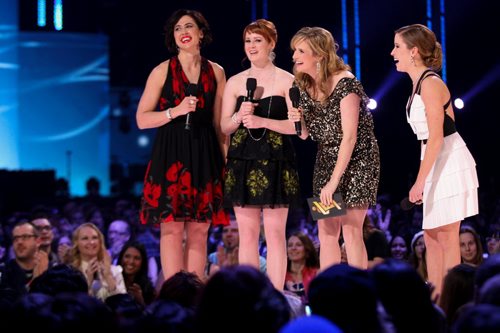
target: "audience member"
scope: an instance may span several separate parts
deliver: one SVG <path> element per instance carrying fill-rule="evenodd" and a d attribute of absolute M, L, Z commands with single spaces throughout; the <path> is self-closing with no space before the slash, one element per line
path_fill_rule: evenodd
<path fill-rule="evenodd" d="M 363 225 L 363 238 L 365 245 L 367 253 L 368 259 L 368 267 L 369 269 L 382 262 L 389 256 L 389 247 L 387 239 L 385 233 L 379 229 L 374 226 L 371 218 L 366 214 Z"/>
<path fill-rule="evenodd" d="M 448 324 L 451 327 L 453 323 L 456 319 L 456 315 L 459 308 L 467 303 L 472 302 L 474 298 L 474 280 L 476 271 L 476 267 L 468 264 L 459 264 L 448 271 L 444 279 L 442 292 L 439 301 L 439 305 L 444 312 L 446 316 Z"/>
<path fill-rule="evenodd" d="M 207 272 L 207 276 L 211 276 L 222 267 L 230 265 L 235 265 L 239 264 L 239 232 L 238 223 L 233 215 L 230 219 L 230 225 L 222 227 L 222 244 L 217 245 L 217 251 L 209 254 L 208 259 Z M 261 272 L 266 272 L 266 259 L 259 255 L 259 268 Z"/>
<path fill-rule="evenodd" d="M 409 262 L 417 271 L 423 280 L 427 281 L 428 277 L 427 273 L 426 256 L 426 251 L 424 239 L 424 232 L 420 231 L 415 234 L 412 239 L 411 244 L 411 251 L 409 257 Z"/>
<path fill-rule="evenodd" d="M 483 261 L 483 252 L 480 238 L 478 234 L 472 227 L 468 226 L 461 226 L 459 233 L 461 262 L 474 266 L 480 265 Z"/>
<path fill-rule="evenodd" d="M 397 333 L 419 333 L 423 332 L 430 333 L 438 333 L 445 332 L 446 325 L 443 314 L 433 304 L 431 300 L 431 291 L 419 275 L 408 263 L 394 259 L 388 259 L 383 262 L 372 269 L 371 275 L 377 289 L 377 293 L 383 306 L 394 326 Z"/>
<path fill-rule="evenodd" d="M 57 255 L 57 254 L 52 251 L 52 243 L 54 239 L 53 229 L 51 223 L 48 218 L 36 218 L 31 221 L 38 231 L 40 236 L 41 242 L 39 246 L 39 250 L 46 252 L 48 256 L 49 263 L 49 267 L 54 266 L 60 262 L 60 260 Z"/>
<path fill-rule="evenodd" d="M 72 266 L 80 270 L 85 275 L 89 288 L 89 294 L 103 301 L 109 296 L 120 293 L 126 293 L 125 285 L 122 273 L 122 268 L 111 264 L 111 260 L 105 248 L 104 237 L 100 230 L 93 223 L 83 223 L 74 231 L 72 240 L 73 244 L 72 252 Z"/>
<path fill-rule="evenodd" d="M 131 238 L 130 224 L 123 220 L 113 220 L 109 226 L 107 234 L 107 238 L 109 243 L 108 251 L 111 257 L 112 264 L 117 265 L 118 263 L 118 257 L 125 243 Z"/>
<path fill-rule="evenodd" d="M 500 325 L 500 307 L 488 304 L 480 304 L 466 310 L 457 321 L 453 328 L 453 333 L 498 333 Z"/>
<path fill-rule="evenodd" d="M 186 308 L 195 309 L 197 306 L 200 295 L 204 285 L 202 281 L 195 273 L 183 271 L 180 271 L 165 281 L 162 286 L 157 299 L 172 301 L 177 303 Z"/>
<path fill-rule="evenodd" d="M 0 290 L 2 293 L 2 297 L 8 297 L 12 302 L 28 292 L 31 282 L 37 277 L 47 270 L 49 261 L 47 253 L 39 250 L 41 242 L 38 231 L 31 222 L 25 221 L 16 224 L 12 231 L 12 236 L 13 248 L 15 257 L 7 262 L 0 275 Z"/>
<path fill-rule="evenodd" d="M 311 239 L 305 234 L 301 232 L 295 232 L 288 238 L 287 245 L 287 273 L 285 279 L 285 284 L 284 289 L 292 292 L 301 297 L 304 303 L 306 303 L 306 296 L 309 288 L 309 284 L 316 275 L 319 269 L 319 258 Z"/>
<path fill-rule="evenodd" d="M 401 234 L 396 233 L 392 238 L 389 244 L 389 245 L 391 256 L 394 260 L 395 259 L 403 261 L 407 261 L 408 259 L 410 246 L 405 236 Z"/>
<path fill-rule="evenodd" d="M 118 256 L 118 263 L 123 269 L 122 273 L 127 291 L 135 300 L 139 304 L 143 306 L 152 303 L 156 296 L 154 287 L 148 275 L 148 262 L 145 247 L 140 243 L 132 241 L 125 244 Z"/>
<path fill-rule="evenodd" d="M 245 332 L 277 333 L 281 327 L 290 320 L 291 311 L 285 296 L 275 288 L 267 276 L 252 266 L 241 265 L 224 267 L 209 279 L 202 293 L 198 307 L 196 324 L 198 332 L 232 333 L 239 328 L 244 328 Z M 221 310 L 225 315 L 221 318 Z"/>
<path fill-rule="evenodd" d="M 88 286 L 86 278 L 81 271 L 69 265 L 63 264 L 59 264 L 50 268 L 32 281 L 30 288 L 30 293 L 41 293 L 53 296 L 63 293 L 75 293 L 79 292 L 86 293 L 88 292 Z"/>
<path fill-rule="evenodd" d="M 383 332 L 381 324 L 378 317 L 377 308 L 377 299 L 375 286 L 367 271 L 344 264 L 336 264 L 319 273 L 312 281 L 309 288 L 308 298 L 312 314 L 323 316 L 335 324 L 345 333 L 379 333 Z"/>

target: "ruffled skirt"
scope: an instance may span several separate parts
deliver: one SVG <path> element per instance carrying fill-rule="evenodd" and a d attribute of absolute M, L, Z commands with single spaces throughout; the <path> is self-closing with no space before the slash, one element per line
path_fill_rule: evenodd
<path fill-rule="evenodd" d="M 479 185 L 478 180 L 475 161 L 462 138 L 457 132 L 445 137 L 443 145 L 437 159 L 426 180 L 423 196 L 423 229 L 432 229 L 459 221 L 463 220 L 464 218 L 478 214 L 478 196 L 477 189 Z M 422 145 L 422 158 L 423 158 L 426 146 Z"/>

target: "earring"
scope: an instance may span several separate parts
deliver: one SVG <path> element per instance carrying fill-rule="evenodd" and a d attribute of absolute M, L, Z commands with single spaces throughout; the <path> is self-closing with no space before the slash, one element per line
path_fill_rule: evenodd
<path fill-rule="evenodd" d="M 411 55 L 411 63 L 415 66 L 416 66 L 415 62 L 414 57 L 415 56 Z"/>
<path fill-rule="evenodd" d="M 274 51 L 271 51 L 268 56 L 271 62 L 275 62 L 274 61 L 276 57 L 276 55 Z"/>
<path fill-rule="evenodd" d="M 320 63 L 319 60 L 316 64 L 316 72 L 319 73 L 321 69 L 320 67 Z"/>

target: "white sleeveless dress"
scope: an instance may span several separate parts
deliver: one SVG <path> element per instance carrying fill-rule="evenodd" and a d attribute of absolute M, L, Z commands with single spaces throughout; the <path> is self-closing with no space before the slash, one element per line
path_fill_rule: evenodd
<path fill-rule="evenodd" d="M 475 161 L 460 134 L 456 132 L 444 137 L 443 144 L 436 160 L 426 179 L 423 195 L 423 229 L 432 229 L 459 221 L 467 217 L 478 214 L 478 181 Z M 424 104 L 419 94 L 415 94 L 411 103 L 410 110 L 407 114 L 407 120 L 416 135 L 418 140 L 427 140 L 429 135 Z M 424 156 L 426 146 L 422 141 L 421 160 Z"/>

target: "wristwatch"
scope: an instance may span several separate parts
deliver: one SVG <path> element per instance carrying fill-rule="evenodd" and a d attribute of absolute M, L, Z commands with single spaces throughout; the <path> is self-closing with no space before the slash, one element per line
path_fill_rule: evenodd
<path fill-rule="evenodd" d="M 166 115 L 168 119 L 172 120 L 173 119 L 171 113 L 171 108 L 168 108 L 166 111 Z"/>

